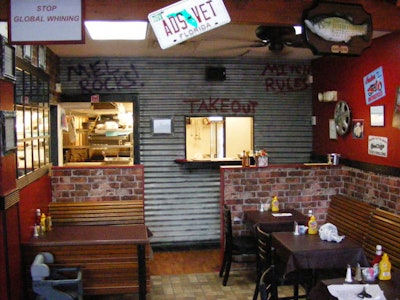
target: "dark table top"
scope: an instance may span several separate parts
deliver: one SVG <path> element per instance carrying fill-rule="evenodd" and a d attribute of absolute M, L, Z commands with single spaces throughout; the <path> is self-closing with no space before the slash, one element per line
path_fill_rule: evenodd
<path fill-rule="evenodd" d="M 122 244 L 144 244 L 149 243 L 147 228 L 144 224 L 139 224 L 137 225 L 111 226 L 56 226 L 50 231 L 39 237 L 32 237 L 29 242 L 25 243 L 25 245 L 36 246 L 56 246 L 89 245 Z"/>
<path fill-rule="evenodd" d="M 323 280 L 317 283 L 315 287 L 311 289 L 309 297 L 310 300 L 322 300 L 320 299 L 329 300 L 336 300 L 338 299 L 330 294 L 327 287 L 332 284 L 344 284 L 344 278 L 337 278 L 333 279 Z M 387 281 L 377 281 L 372 284 L 379 284 L 380 288 L 383 290 L 386 300 L 400 300 L 400 272 L 392 272 L 392 279 Z"/>
<path fill-rule="evenodd" d="M 262 229 L 267 232 L 290 231 L 294 231 L 294 221 L 304 225 L 307 223 L 308 217 L 304 215 L 300 212 L 294 209 L 284 209 L 286 210 L 281 210 L 277 213 L 274 213 L 270 211 L 266 211 L 262 212 L 258 211 L 244 211 L 243 221 L 252 225 L 255 227 L 259 224 Z M 289 213 L 292 215 L 290 216 L 274 216 L 274 214 L 282 214 Z"/>
<path fill-rule="evenodd" d="M 291 232 L 272 232 L 272 246 L 276 248 L 276 253 L 286 261 L 286 273 L 298 270 L 307 269 L 345 269 L 348 264 L 354 267 L 358 262 L 362 266 L 369 266 L 369 263 L 361 246 L 351 240 L 346 238 L 340 243 L 324 241 L 320 239 L 319 234 L 313 235 L 303 234 L 305 235 L 295 235 Z"/>

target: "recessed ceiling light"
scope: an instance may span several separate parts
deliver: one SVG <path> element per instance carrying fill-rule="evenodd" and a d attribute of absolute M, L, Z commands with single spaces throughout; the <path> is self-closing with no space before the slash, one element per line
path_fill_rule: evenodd
<path fill-rule="evenodd" d="M 85 25 L 90 35 L 93 40 L 143 40 L 146 38 L 147 28 L 147 21 L 85 21 Z"/>

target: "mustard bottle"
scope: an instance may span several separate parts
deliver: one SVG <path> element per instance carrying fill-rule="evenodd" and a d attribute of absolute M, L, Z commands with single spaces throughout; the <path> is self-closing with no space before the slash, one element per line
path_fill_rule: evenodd
<path fill-rule="evenodd" d="M 41 215 L 40 222 L 40 229 L 42 233 L 46 232 L 46 216 L 43 212 Z"/>
<path fill-rule="evenodd" d="M 279 210 L 279 204 L 278 197 L 276 196 L 274 196 L 272 201 L 271 204 L 271 211 L 274 212 L 278 212 Z"/>
<path fill-rule="evenodd" d="M 314 215 L 313 214 L 310 218 L 310 220 L 308 222 L 308 234 L 317 234 L 318 232 L 318 225 L 316 219 Z"/>
<path fill-rule="evenodd" d="M 378 275 L 379 280 L 390 280 L 391 278 L 391 264 L 388 257 L 387 253 L 384 253 L 380 262 L 379 263 L 379 277 Z"/>

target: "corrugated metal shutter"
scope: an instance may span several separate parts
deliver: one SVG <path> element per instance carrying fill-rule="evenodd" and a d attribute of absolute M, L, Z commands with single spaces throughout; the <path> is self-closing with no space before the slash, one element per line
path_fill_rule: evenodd
<path fill-rule="evenodd" d="M 196 115 L 207 115 L 207 112 L 191 112 L 189 104 L 182 102 L 189 99 L 208 99 L 223 98 L 243 101 L 258 101 L 254 117 L 254 139 L 255 149 L 264 148 L 270 153 L 270 163 L 291 163 L 308 161 L 312 147 L 311 112 L 311 87 L 307 86 L 302 90 L 292 92 L 288 84 L 307 76 L 296 72 L 287 72 L 282 82 L 282 75 L 273 72 L 266 77 L 277 81 L 276 89 L 283 88 L 282 92 L 267 92 L 263 72 L 266 64 L 277 65 L 293 71 L 293 66 L 303 70 L 308 70 L 309 62 L 265 61 L 257 59 L 200 59 L 178 58 L 171 59 L 129 58 L 62 58 L 61 63 L 61 80 L 64 93 L 76 94 L 81 92 L 82 80 L 92 81 L 99 88 L 92 93 L 138 93 L 140 101 L 140 158 L 145 167 L 145 200 L 146 222 L 154 234 L 152 241 L 156 243 L 174 243 L 215 241 L 219 240 L 220 223 L 219 216 L 219 170 L 212 169 L 196 170 L 188 170 L 175 163 L 175 159 L 185 157 L 185 116 Z M 152 135 L 152 118 L 173 118 L 173 135 Z M 205 67 L 210 66 L 225 66 L 227 75 L 226 81 L 205 81 Z M 89 73 L 80 75 L 68 72 L 69 67 L 83 66 Z M 128 77 L 131 87 L 127 88 L 123 80 L 106 80 L 106 75 L 110 78 L 120 75 Z M 95 83 L 96 77 L 100 83 Z"/>

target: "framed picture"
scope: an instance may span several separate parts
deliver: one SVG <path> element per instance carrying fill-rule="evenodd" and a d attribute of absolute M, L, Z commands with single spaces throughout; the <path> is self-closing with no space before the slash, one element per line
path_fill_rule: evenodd
<path fill-rule="evenodd" d="M 23 45 L 23 58 L 29 61 L 31 61 L 32 56 L 32 52 L 33 50 L 31 45 Z"/>
<path fill-rule="evenodd" d="M 46 70 L 46 47 L 42 45 L 39 45 L 38 50 L 38 65 L 40 69 Z"/>
<path fill-rule="evenodd" d="M 9 79 L 13 81 L 17 80 L 16 79 L 15 72 L 15 48 L 9 45 L 4 37 L 0 35 L 0 63 L 1 61 L 0 70 L 0 77 L 5 79 Z"/>
<path fill-rule="evenodd" d="M 353 138 L 357 139 L 361 139 L 364 138 L 364 120 L 362 119 L 353 119 L 352 122 L 352 134 Z"/>
<path fill-rule="evenodd" d="M 152 128 L 153 134 L 164 134 L 169 135 L 167 134 L 172 134 L 172 118 L 154 118 L 156 119 L 152 119 Z"/>
<path fill-rule="evenodd" d="M 17 147 L 16 140 L 16 111 L 0 111 L 0 145 L 1 153 L 2 157 L 12 151 L 15 151 Z"/>
<path fill-rule="evenodd" d="M 384 125 L 384 106 L 382 105 L 378 106 L 371 106 L 370 109 L 370 114 L 371 126 L 383 127 Z"/>
<path fill-rule="evenodd" d="M 335 139 L 336 141 L 337 137 L 337 133 L 335 121 L 334 119 L 329 119 L 329 138 L 331 139 Z"/>

